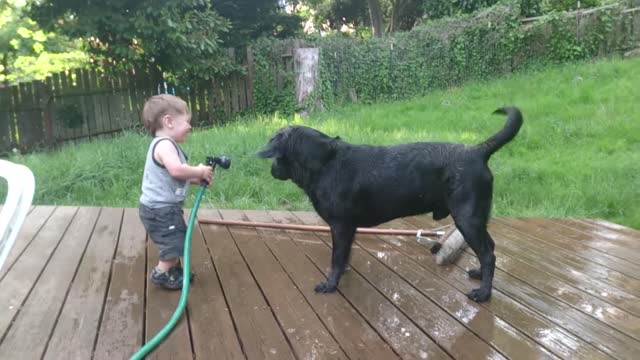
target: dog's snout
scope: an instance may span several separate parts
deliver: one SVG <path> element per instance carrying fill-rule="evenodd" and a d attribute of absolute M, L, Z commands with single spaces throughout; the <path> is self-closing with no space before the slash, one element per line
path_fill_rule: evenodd
<path fill-rule="evenodd" d="M 274 153 L 273 149 L 269 146 L 267 146 L 255 153 L 255 156 L 261 158 L 270 158 L 274 157 Z"/>
<path fill-rule="evenodd" d="M 286 161 L 277 157 L 274 157 L 272 160 L 271 173 L 273 177 L 279 180 L 287 180 L 291 178 L 289 167 Z"/>

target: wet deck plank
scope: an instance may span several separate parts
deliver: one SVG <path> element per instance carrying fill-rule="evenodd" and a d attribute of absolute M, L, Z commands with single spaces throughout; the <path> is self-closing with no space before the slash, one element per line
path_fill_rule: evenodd
<path fill-rule="evenodd" d="M 481 354 L 485 357 L 500 357 L 488 345 L 507 357 L 525 359 L 536 359 L 553 358 L 550 352 L 476 303 L 468 301 L 465 295 L 434 274 L 421 267 L 417 262 L 410 259 L 399 250 L 375 236 L 367 235 L 358 235 L 352 264 L 375 276 L 376 272 L 366 271 L 379 261 L 398 275 L 395 275 L 389 271 L 376 281 L 369 276 L 370 281 L 379 283 L 378 289 L 382 289 L 402 309 L 402 303 L 409 303 L 413 309 L 406 310 L 410 317 L 421 323 L 421 327 L 437 340 L 456 358 L 474 358 Z M 298 214 L 298 217 L 309 222 L 318 223 L 314 214 Z M 398 277 L 414 288 L 396 285 L 404 283 L 394 277 Z M 423 295 L 416 296 L 413 288 Z M 389 237 L 396 244 L 400 240 Z M 456 320 L 446 317 L 443 311 Z M 480 344 L 480 339 L 487 344 Z"/>
<path fill-rule="evenodd" d="M 17 258 L 30 243 L 53 212 L 55 208 L 54 206 L 39 206 L 35 208 L 36 211 L 30 211 L 24 221 L 28 226 L 23 227 L 17 237 L 14 246 L 6 259 L 2 269 L 0 269 L 0 280 L 4 277 L 6 273 L 11 267 Z"/>
<path fill-rule="evenodd" d="M 25 250 L 16 260 L 14 266 L 10 268 L 6 275 L 0 282 L 0 303 L 4 307 L 0 313 L 0 334 L 2 338 L 0 345 L 0 353 L 9 358 L 28 358 L 30 353 L 39 357 L 47 343 L 49 333 L 54 324 L 66 291 L 60 296 L 49 299 L 49 294 L 31 290 L 38 284 L 43 284 L 38 281 L 48 262 L 72 221 L 78 209 L 74 207 L 61 207 L 56 209 L 45 225 Z M 59 280 L 68 283 L 72 280 L 74 271 Z M 33 338 L 35 343 L 23 341 Z M 54 275 L 56 272 L 44 274 Z M 88 234 L 84 240 L 88 240 Z"/>
<path fill-rule="evenodd" d="M 590 247 L 635 264 L 640 264 L 640 243 L 629 236 L 619 236 L 607 230 L 593 231 L 586 230 L 585 227 L 578 227 L 575 223 L 569 226 L 569 223 L 561 220 L 549 220 L 533 218 L 526 220 L 532 223 L 542 225 L 546 228 L 560 235 L 580 242 Z"/>
<path fill-rule="evenodd" d="M 383 338 L 389 343 L 396 354 L 403 358 L 427 358 L 446 359 L 450 358 L 446 351 L 435 343 L 403 310 L 395 306 L 380 292 L 376 290 L 375 284 L 371 284 L 354 266 L 354 270 L 350 271 L 349 277 L 344 277 L 339 291 Z M 324 242 L 323 237 L 328 234 L 316 234 L 316 241 L 309 241 L 301 242 L 302 250 L 327 277 L 331 256 L 331 252 Z M 323 296 L 331 296 L 334 294 L 324 294 Z"/>
<path fill-rule="evenodd" d="M 298 359 L 310 355 L 321 357 L 330 357 L 338 359 L 347 359 L 345 355 L 313 310 L 277 259 L 270 251 L 256 230 L 249 228 L 240 228 L 231 230 L 236 242 L 277 319 Z M 248 221 L 249 217 L 256 218 L 241 211 L 225 211 L 224 218 L 230 220 Z"/>
<path fill-rule="evenodd" d="M 590 247 L 579 241 L 560 235 L 547 227 L 537 225 L 526 219 L 508 218 L 510 219 L 496 219 L 494 223 L 510 226 L 516 231 L 529 237 L 538 242 L 544 242 L 557 247 L 568 251 L 578 256 L 637 279 L 640 272 L 640 265 L 636 264 L 608 254 L 599 249 Z"/>
<path fill-rule="evenodd" d="M 549 319 L 557 323 L 609 355 L 616 358 L 631 359 L 640 351 L 640 342 L 626 334 L 571 307 L 557 298 L 540 291 L 536 291 L 535 287 L 517 278 L 498 266 L 496 270 L 494 281 L 494 287 L 501 290 L 516 300 L 543 314 Z M 469 250 L 457 264 L 464 269 L 478 268 L 478 263 L 475 256 L 471 256 Z M 496 251 L 500 252 L 506 243 L 503 232 L 493 231 L 492 236 L 496 244 Z M 539 259 L 537 267 L 548 268 L 548 263 Z M 632 327 L 634 323 L 628 323 Z M 594 264 L 593 268 L 599 266 Z"/>
<path fill-rule="evenodd" d="M 209 245 L 213 253 L 222 255 L 217 260 L 220 279 L 232 313 L 240 315 L 234 318 L 246 356 L 250 359 L 295 359 L 293 352 L 272 310 L 259 285 L 256 281 L 238 246 L 236 241 L 246 241 L 243 237 L 245 229 L 234 227 L 229 229 L 231 237 L 215 237 L 209 240 Z M 223 213 L 222 218 L 229 216 Z"/>
<path fill-rule="evenodd" d="M 171 318 L 179 302 L 181 292 L 169 291 L 153 286 L 150 282 L 149 275 L 158 262 L 158 252 L 150 239 L 147 239 L 146 246 L 146 256 L 147 260 L 145 273 L 147 281 L 145 303 L 146 314 L 145 319 L 145 331 L 144 336 L 145 342 L 149 342 L 168 322 Z M 178 321 L 170 336 L 169 336 L 150 353 L 147 359 L 177 359 L 190 358 L 192 351 L 190 340 L 188 319 L 190 314 L 187 311 Z"/>
<path fill-rule="evenodd" d="M 501 354 L 466 328 L 450 315 L 445 312 L 427 297 L 409 284 L 400 276 L 375 259 L 391 256 L 385 251 L 379 252 L 377 257 L 365 252 L 361 246 L 356 245 L 353 250 L 351 265 L 355 271 L 372 285 L 391 303 L 410 319 L 423 332 L 439 346 L 454 358 L 467 359 L 478 357 L 490 359 L 504 359 Z M 433 347 L 431 342 L 421 344 L 413 339 L 405 339 L 414 336 L 414 329 L 402 326 L 400 322 L 396 325 L 400 328 L 399 337 L 401 341 L 390 341 L 397 347 L 396 351 L 400 352 L 406 349 L 412 355 Z M 324 232 L 316 235 L 323 240 L 327 246 L 315 256 L 322 255 L 317 261 L 325 260 L 330 257 L 330 249 L 331 237 Z M 313 214 L 297 214 L 302 223 L 321 224 Z M 381 308 L 376 316 L 385 320 L 394 313 L 386 313 Z M 373 236 L 358 235 L 358 245 L 364 240 L 373 238 Z M 409 340 L 418 348 L 413 348 L 404 343 Z M 356 289 L 353 294 L 367 293 Z M 427 357 L 435 356 L 427 353 Z"/>
<path fill-rule="evenodd" d="M 468 250 L 455 265 L 437 266 L 427 248 L 408 237 L 357 235 L 350 270 L 344 275 L 337 294 L 314 294 L 313 287 L 326 276 L 331 255 L 330 235 L 290 230 L 259 229 L 199 224 L 194 230 L 192 245 L 192 269 L 197 275 L 191 288 L 187 310 L 170 336 L 148 358 L 206 358 L 213 354 L 224 359 L 391 359 L 395 358 L 518 359 L 632 359 L 640 350 L 640 231 L 599 219 L 495 218 L 488 229 L 496 242 L 497 268 L 492 301 L 480 305 L 469 301 L 464 294 L 479 284 L 467 276 L 465 270 L 478 265 L 474 255 Z M 34 206 L 0 274 L 0 359 L 42 358 L 127 358 L 164 326 L 176 308 L 180 294 L 157 289 L 148 282 L 148 274 L 157 261 L 157 251 L 148 240 L 135 209 Z M 201 210 L 199 217 L 286 223 L 322 224 L 316 213 L 283 211 Z M 451 223 L 449 219 L 437 223 L 425 215 L 395 220 L 380 227 L 407 228 L 431 228 Z"/>
<path fill-rule="evenodd" d="M 206 284 L 206 286 L 193 286 L 189 295 L 188 312 L 193 315 L 189 318 L 195 357 L 205 357 L 209 354 L 216 354 L 217 359 L 245 359 L 234 327 L 233 316 L 228 306 L 226 298 L 221 286 L 216 269 L 216 258 L 224 254 L 214 253 L 208 248 L 206 239 L 229 237 L 229 232 L 226 227 L 206 226 L 198 224 L 198 228 L 193 232 L 192 245 L 192 271 L 196 274 L 195 285 Z"/>
<path fill-rule="evenodd" d="M 145 264 L 146 255 L 145 250 L 146 232 L 138 218 L 136 209 L 125 209 L 115 258 L 113 262 L 110 285 L 108 291 L 94 355 L 95 359 L 111 359 L 118 358 L 123 353 L 132 353 L 142 345 L 144 324 L 144 309 L 146 269 Z"/>
<path fill-rule="evenodd" d="M 103 208 L 93 229 L 90 239 L 65 300 L 62 310 L 57 320 L 55 328 L 50 338 L 45 359 L 89 358 L 92 354 L 100 325 L 102 311 L 110 279 L 111 266 L 119 236 L 119 232 L 123 214 L 123 209 L 113 208 Z M 55 274 L 56 268 L 49 270 Z M 78 241 L 75 237 L 71 239 Z M 71 244 L 67 246 L 75 246 Z"/>
<path fill-rule="evenodd" d="M 304 253 L 299 247 L 309 241 L 319 243 L 318 239 L 309 238 L 308 234 L 297 231 L 279 231 L 268 229 L 258 229 L 267 246 L 274 254 L 310 305 L 316 314 L 344 352 L 349 358 L 384 359 L 394 359 L 398 358 L 391 348 L 343 296 L 333 296 L 325 297 L 316 295 L 313 289 L 316 284 L 324 279 L 324 275 Z M 265 214 L 253 214 L 249 216 L 253 220 L 269 221 L 270 217 Z"/>
<path fill-rule="evenodd" d="M 8 358 L 25 358 L 32 354 L 39 356 L 44 353 L 48 342 L 50 333 L 54 328 L 58 314 L 63 305 L 66 293 L 81 257 L 84 246 L 89 238 L 92 225 L 87 232 L 84 223 L 94 223 L 98 209 L 92 214 L 88 211 L 81 215 L 93 215 L 83 217 L 76 213 L 77 208 L 58 208 L 42 231 L 16 263 L 16 268 L 12 269 L 4 280 L 9 279 L 18 272 L 13 272 L 27 259 L 41 263 L 43 268 L 38 280 L 34 283 L 29 295 L 20 308 L 16 318 L 1 344 L 2 354 Z M 47 237 L 60 242 L 49 260 L 43 253 L 38 251 L 52 245 L 51 241 L 45 246 L 39 247 Z M 3 291 L 12 292 L 4 281 L 2 287 Z M 76 235 L 81 238 L 79 246 L 74 246 Z M 66 226 L 69 226 L 69 231 L 65 234 Z M 32 339 L 29 343 L 24 339 Z"/>
<path fill-rule="evenodd" d="M 575 308 L 571 308 L 554 296 L 550 296 L 543 291 L 536 291 L 532 285 L 514 276 L 504 266 L 504 260 L 509 258 L 507 252 L 501 253 L 504 249 L 505 241 L 505 234 L 494 228 L 491 234 L 496 243 L 496 249 L 498 258 L 496 273 L 494 280 L 494 291 L 499 290 L 518 302 L 541 314 L 549 320 L 564 328 L 582 340 L 596 347 L 601 351 L 617 358 L 632 358 L 638 344 L 635 340 L 623 333 L 612 329 L 601 322 L 586 316 Z M 479 266 L 477 260 L 469 248 L 456 265 L 465 271 Z M 423 217 L 407 219 L 410 223 L 420 226 L 434 226 L 441 225 Z M 529 275 L 528 280 L 533 282 L 540 283 Z M 538 261 L 539 266 L 546 268 L 543 261 Z M 522 257 L 526 249 L 518 253 Z M 634 327 L 633 322 L 629 322 L 630 327 Z M 631 347 L 626 347 L 627 341 Z"/>
<path fill-rule="evenodd" d="M 580 222 L 584 222 L 598 226 L 598 227 L 608 229 L 612 231 L 621 233 L 629 235 L 636 239 L 640 236 L 640 230 L 635 229 L 627 227 L 614 223 L 601 219 L 574 219 Z"/>

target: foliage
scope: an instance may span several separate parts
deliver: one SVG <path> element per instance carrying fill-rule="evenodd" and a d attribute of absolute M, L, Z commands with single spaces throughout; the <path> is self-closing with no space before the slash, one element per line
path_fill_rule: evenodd
<path fill-rule="evenodd" d="M 525 17 L 531 17 L 558 12 L 579 10 L 580 9 L 587 9 L 597 7 L 608 3 L 619 2 L 624 2 L 626 1 L 612 0 L 505 0 L 508 2 L 513 1 L 519 4 L 521 11 L 521 15 Z"/>
<path fill-rule="evenodd" d="M 138 69 L 160 72 L 175 84 L 185 86 L 204 80 L 223 77 L 242 70 L 235 60 L 227 55 L 229 48 L 241 48 L 252 39 L 264 35 L 284 38 L 296 35 L 301 27 L 301 19 L 297 16 L 284 13 L 280 0 L 108 0 L 97 2 L 90 2 L 70 0 L 39 0 L 32 10 L 33 16 L 41 25 L 72 37 L 82 39 L 85 49 L 92 57 L 95 65 L 110 71 Z"/>
<path fill-rule="evenodd" d="M 353 29 L 357 35 L 370 35 L 370 31 L 364 28 L 371 27 L 372 21 L 371 6 L 378 6 L 381 11 L 381 19 L 386 26 L 386 33 L 406 30 L 410 30 L 423 14 L 425 0 L 302 0 L 293 2 L 302 4 L 312 12 L 305 12 L 305 18 L 313 23 L 315 29 L 325 31 L 331 29 L 335 32 L 346 26 Z"/>
<path fill-rule="evenodd" d="M 586 59 L 607 54 L 615 51 L 627 49 L 633 45 L 638 37 L 638 31 L 634 33 L 631 24 L 633 14 L 622 14 L 623 7 L 604 9 L 584 17 L 566 16 L 561 13 L 555 13 L 543 18 L 535 26 L 528 28 L 522 34 L 523 45 L 519 54 L 522 58 L 534 58 L 543 63 L 558 63 Z M 525 47 L 524 44 L 533 44 L 534 46 Z"/>
<path fill-rule="evenodd" d="M 321 48 L 322 99 L 328 99 L 327 105 L 331 106 L 332 99 L 339 103 L 346 101 L 371 101 L 400 98 L 422 94 L 430 89 L 458 84 L 462 79 L 486 78 L 501 63 L 495 59 L 505 52 L 502 50 L 504 34 L 514 27 L 515 14 L 503 11 L 497 15 L 474 18 L 466 17 L 448 19 L 435 22 L 428 26 L 421 26 L 410 32 L 401 33 L 381 39 L 351 39 L 343 37 L 322 38 L 318 43 Z"/>
<path fill-rule="evenodd" d="M 80 50 L 73 50 L 62 53 L 56 53 L 44 51 L 38 54 L 30 56 L 24 55 L 17 56 L 12 66 L 9 67 L 9 72 L 7 79 L 10 85 L 14 85 L 21 82 L 29 82 L 35 80 L 44 80 L 47 76 L 67 70 L 81 68 L 87 66 L 89 62 L 89 56 Z"/>
<path fill-rule="evenodd" d="M 384 22 L 388 33 L 411 30 L 417 24 L 430 20 L 470 13 L 496 4 L 500 0 L 441 0 L 437 1 L 421 0 L 375 0 L 381 7 Z M 355 28 L 357 34 L 368 34 L 361 28 L 371 26 L 369 1 L 365 0 L 301 0 L 292 2 L 303 4 L 314 12 L 304 14 L 307 20 L 313 21 L 315 30 L 326 27 L 338 31 L 345 25 Z M 527 16 L 541 15 L 543 2 L 548 0 L 505 0 L 518 2 L 522 9 L 521 14 Z M 549 0 L 555 3 L 557 1 L 571 1 L 569 0 Z M 592 2 L 597 0 L 587 0 Z"/>
<path fill-rule="evenodd" d="M 416 24 L 431 20 L 471 13 L 494 5 L 498 3 L 507 4 L 516 4 L 520 9 L 520 15 L 524 17 L 532 17 L 554 12 L 588 8 L 600 5 L 614 0 L 459 0 L 440 0 L 436 1 L 422 0 L 373 0 L 381 6 L 383 14 L 383 19 L 388 33 L 411 30 Z M 368 0 L 298 0 L 290 2 L 302 4 L 313 12 L 299 11 L 304 18 L 313 22 L 315 30 L 327 27 L 336 31 L 345 25 L 355 28 L 357 35 L 368 34 L 363 28 L 371 25 Z"/>
<path fill-rule="evenodd" d="M 268 113 L 281 112 L 285 114 L 290 114 L 294 112 L 296 108 L 296 104 L 294 86 L 295 88 L 293 73 L 287 67 L 287 62 L 293 61 L 290 52 L 294 44 L 294 40 L 287 40 L 279 41 L 275 39 L 266 38 L 262 38 L 252 44 L 251 51 L 253 54 L 253 93 L 255 104 L 255 110 L 259 113 Z"/>
<path fill-rule="evenodd" d="M 482 80 L 532 67 L 589 59 L 629 48 L 638 38 L 638 32 L 632 28 L 632 13 L 623 14 L 624 7 L 608 8 L 579 17 L 562 13 L 553 13 L 535 22 L 523 24 L 520 19 L 521 6 L 506 6 L 500 4 L 471 14 L 429 21 L 408 32 L 403 32 L 382 38 L 356 38 L 337 33 L 322 37 L 308 37 L 306 46 L 320 47 L 320 85 L 311 97 L 314 105 L 321 104 L 320 108 L 329 108 L 347 102 L 372 102 L 418 96 L 440 88 L 456 86 L 470 80 Z M 282 82 L 276 87 L 269 61 L 278 62 L 290 45 L 274 41 L 268 46 L 263 43 L 254 49 L 255 56 L 265 61 L 255 69 L 254 94 L 260 112 L 283 111 L 287 114 L 295 108 L 290 94 L 295 93 L 293 81 Z M 281 73 L 284 69 L 279 67 L 280 77 L 294 76 Z"/>
<path fill-rule="evenodd" d="M 439 19 L 445 17 L 471 13 L 480 9 L 494 5 L 499 0 L 441 0 L 439 1 L 425 1 L 423 5 L 425 14 L 430 19 Z"/>
<path fill-rule="evenodd" d="M 623 14 L 621 8 L 613 8 L 593 13 L 577 22 L 575 16 L 566 16 L 555 14 L 533 24 L 523 25 L 519 19 L 519 8 L 511 6 L 496 5 L 490 9 L 463 16 L 432 21 L 417 27 L 410 32 L 400 33 L 380 39 L 357 39 L 335 36 L 317 39 L 315 44 L 321 48 L 321 97 L 327 106 L 348 101 L 374 101 L 404 98 L 423 94 L 436 88 L 455 86 L 469 80 L 486 79 L 533 66 L 586 59 L 627 48 L 634 42 L 629 23 L 630 15 Z"/>
<path fill-rule="evenodd" d="M 33 17 L 45 28 L 76 38 L 82 38 L 85 49 L 93 58 L 96 63 L 110 70 L 150 69 L 165 72 L 168 77 L 177 81 L 181 80 L 206 79 L 227 74 L 237 69 L 233 61 L 226 56 L 222 43 L 222 37 L 229 31 L 230 25 L 229 21 L 221 16 L 204 0 L 165 0 L 161 1 L 149 0 L 106 0 L 98 3 L 70 0 L 43 0 L 32 8 Z"/>
<path fill-rule="evenodd" d="M 211 6 L 223 17 L 230 21 L 230 31 L 223 35 L 223 39 L 225 46 L 232 47 L 238 47 L 243 46 L 256 39 L 265 36 L 271 36 L 277 38 L 289 38 L 298 35 L 301 29 L 302 18 L 296 14 L 286 14 L 281 1 L 277 0 L 211 0 Z"/>
<path fill-rule="evenodd" d="M 307 14 L 308 20 L 312 21 L 315 29 L 323 29 L 325 24 L 329 29 L 338 30 L 344 25 L 350 25 L 358 28 L 370 23 L 367 2 L 367 0 L 309 0 L 305 1 L 299 1 L 314 12 Z"/>
<path fill-rule="evenodd" d="M 0 65 L 0 81 L 11 85 L 21 82 L 44 79 L 47 75 L 68 69 L 82 67 L 88 63 L 88 57 L 81 51 L 78 43 L 70 40 L 63 36 L 46 32 L 39 28 L 35 22 L 26 16 L 28 5 L 25 0 L 9 0 L 0 5 L 0 57 L 2 61 Z"/>
<path fill-rule="evenodd" d="M 518 0 L 517 3 L 520 9 L 520 15 L 524 17 L 533 17 L 541 15 L 543 12 L 543 7 L 542 0 Z"/>
<path fill-rule="evenodd" d="M 600 5 L 600 0 L 545 0 L 543 6 L 546 11 L 544 12 L 561 11 L 570 11 L 579 9 L 583 9 L 593 7 Z"/>

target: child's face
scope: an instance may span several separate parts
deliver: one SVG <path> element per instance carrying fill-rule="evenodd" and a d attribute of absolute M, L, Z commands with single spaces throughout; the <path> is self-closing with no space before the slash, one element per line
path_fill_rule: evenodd
<path fill-rule="evenodd" d="M 189 132 L 191 129 L 191 114 L 181 114 L 179 115 L 171 116 L 172 120 L 171 126 L 170 128 L 171 136 L 176 143 L 181 143 L 185 141 Z"/>

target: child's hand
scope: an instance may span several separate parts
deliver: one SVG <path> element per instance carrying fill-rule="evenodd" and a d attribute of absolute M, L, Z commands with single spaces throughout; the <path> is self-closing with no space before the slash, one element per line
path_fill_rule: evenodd
<path fill-rule="evenodd" d="M 213 168 L 210 166 L 202 164 L 198 164 L 197 168 L 200 173 L 200 180 L 202 180 L 206 181 L 209 186 L 212 183 L 213 175 Z"/>

